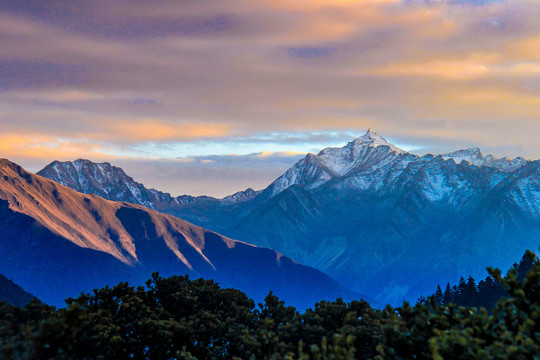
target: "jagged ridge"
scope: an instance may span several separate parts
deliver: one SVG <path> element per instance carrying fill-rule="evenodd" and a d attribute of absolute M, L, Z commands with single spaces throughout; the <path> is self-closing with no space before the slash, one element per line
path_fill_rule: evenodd
<path fill-rule="evenodd" d="M 161 210 L 184 204 L 196 202 L 208 202 L 218 204 L 233 205 L 253 198 L 259 193 L 251 188 L 220 199 L 207 196 L 194 197 L 185 195 L 174 197 L 169 194 L 153 189 L 148 189 L 142 184 L 137 182 L 120 168 L 112 165 L 108 162 L 96 163 L 86 159 L 78 159 L 72 162 L 68 161 L 64 162 L 54 161 L 36 174 L 71 188 L 82 193 L 93 194 L 114 201 L 122 201 L 142 205 L 154 209 Z"/>

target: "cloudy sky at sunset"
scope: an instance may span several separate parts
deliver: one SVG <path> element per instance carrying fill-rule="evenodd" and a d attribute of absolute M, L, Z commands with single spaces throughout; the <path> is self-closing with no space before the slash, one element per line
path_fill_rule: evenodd
<path fill-rule="evenodd" d="M 97 0 L 0 0 L 0 155 L 35 171 L 54 160 L 73 160 L 81 157 L 120 165 L 138 181 L 176 195 L 186 193 L 222 196 L 248 187 L 263 188 L 306 152 L 314 152 L 326 146 L 341 146 L 371 128 L 399 146 L 419 154 L 477 146 L 487 153 L 540 159 L 540 1 L 536 0 L 225 0 L 161 0 L 157 1 Z"/>

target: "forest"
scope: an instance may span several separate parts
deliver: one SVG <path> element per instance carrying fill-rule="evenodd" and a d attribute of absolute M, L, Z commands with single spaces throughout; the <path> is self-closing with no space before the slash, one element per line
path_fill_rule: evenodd
<path fill-rule="evenodd" d="M 322 301 L 303 312 L 287 305 L 270 292 L 263 303 L 257 305 L 239 290 L 221 288 L 212 280 L 192 280 L 185 276 L 163 278 L 156 274 L 143 286 L 133 287 L 125 283 L 96 290 L 92 293 L 68 299 L 64 308 L 53 308 L 34 299 L 24 307 L 0 303 L 0 358 L 5 359 L 295 359 L 372 359 L 376 360 L 391 359 L 483 359 L 540 359 L 540 264 L 532 252 L 527 252 L 521 261 L 503 275 L 498 269 L 489 269 L 490 276 L 478 284 L 471 278 L 452 287 L 448 284 L 445 292 L 439 287 L 434 295 L 413 305 L 406 303 L 397 308 L 375 309 L 363 300 L 346 303 L 338 299 L 332 302 Z M 499 297 L 492 307 L 492 297 Z"/>
<path fill-rule="evenodd" d="M 435 302 L 440 305 L 453 303 L 459 306 L 474 307 L 483 307 L 489 310 L 493 309 L 497 302 L 500 298 L 509 296 L 503 285 L 491 276 L 488 276 L 477 284 L 475 279 L 470 275 L 466 281 L 462 276 L 458 284 L 451 286 L 448 282 L 443 293 L 439 284 L 434 295 Z M 508 278 L 512 272 L 518 280 L 523 280 L 533 266 L 536 259 L 525 253 L 522 258 L 509 269 L 505 277 Z M 423 297 L 417 301 L 429 304 L 429 300 Z"/>

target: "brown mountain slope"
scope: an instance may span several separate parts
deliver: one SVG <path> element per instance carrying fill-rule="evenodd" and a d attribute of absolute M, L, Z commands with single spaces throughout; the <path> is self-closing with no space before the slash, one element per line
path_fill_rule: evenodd
<path fill-rule="evenodd" d="M 239 288 L 259 300 L 271 290 L 296 306 L 308 306 L 321 299 L 350 298 L 356 296 L 321 272 L 299 264 L 273 250 L 261 248 L 227 238 L 184 221 L 137 205 L 109 201 L 96 196 L 82 194 L 44 178 L 27 172 L 18 165 L 4 159 L 0 163 L 0 251 L 4 258 L 0 271 L 47 303 L 60 304 L 63 298 L 77 295 L 81 291 L 88 291 L 96 287 L 123 281 L 141 283 L 157 270 L 164 276 L 184 273 L 215 279 L 223 285 Z"/>

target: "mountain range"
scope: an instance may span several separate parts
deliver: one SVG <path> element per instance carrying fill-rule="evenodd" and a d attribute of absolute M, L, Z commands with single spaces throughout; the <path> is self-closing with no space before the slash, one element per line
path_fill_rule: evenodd
<path fill-rule="evenodd" d="M 84 159 L 80 159 L 73 161 L 64 162 L 54 161 L 36 174 L 64 185 L 82 193 L 93 194 L 114 201 L 120 201 L 139 204 L 152 209 L 167 212 L 186 205 L 205 203 L 214 205 L 218 204 L 228 206 L 234 205 L 251 200 L 260 193 L 250 188 L 244 191 L 240 191 L 222 199 L 218 199 L 208 196 L 200 196 L 196 197 L 185 195 L 174 197 L 169 194 L 153 189 L 148 189 L 142 184 L 137 182 L 125 173 L 124 170 L 109 163 L 97 163 Z"/>
<path fill-rule="evenodd" d="M 5 159 L 0 159 L 0 252 L 2 256 L 0 272 L 43 301 L 55 305 L 62 305 L 64 298 L 125 280 L 133 284 L 142 284 L 155 272 L 159 271 L 162 276 L 189 274 L 193 277 L 211 278 L 219 282 L 222 287 L 233 287 L 244 291 L 256 300 L 261 301 L 271 290 L 292 305 L 304 308 L 322 299 L 335 299 L 339 297 L 350 299 L 360 297 L 318 270 L 299 264 L 275 251 L 230 239 L 172 216 L 139 205 L 110 201 L 95 195 L 86 195 L 45 178 L 28 172 L 18 165 Z"/>
<path fill-rule="evenodd" d="M 109 163 L 97 164 L 82 159 L 72 162 L 54 162 L 37 173 L 81 192 L 97 194 L 109 199 L 136 203 L 177 216 L 235 239 L 274 249 L 304 264 L 321 270 L 352 289 L 366 294 L 383 303 L 399 304 L 403 299 L 414 300 L 421 294 L 429 293 L 438 283 L 455 282 L 461 276 L 484 277 L 487 265 L 507 268 L 527 249 L 536 249 L 540 243 L 540 161 L 528 161 L 522 158 L 496 158 L 490 155 L 485 156 L 476 148 L 435 155 L 418 156 L 398 148 L 370 129 L 366 134 L 350 142 L 342 148 L 327 148 L 316 154 L 308 154 L 262 191 L 247 190 L 222 199 L 208 197 L 172 196 L 143 186 Z"/>

